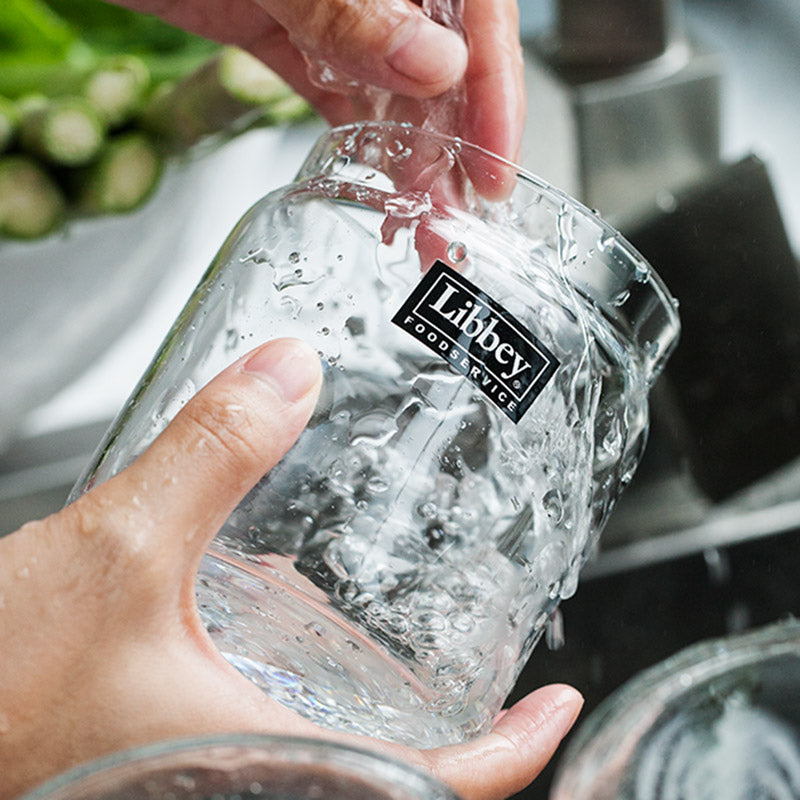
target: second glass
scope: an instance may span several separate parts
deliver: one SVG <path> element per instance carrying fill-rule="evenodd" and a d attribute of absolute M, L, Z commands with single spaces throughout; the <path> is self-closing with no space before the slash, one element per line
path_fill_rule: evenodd
<path fill-rule="evenodd" d="M 642 452 L 647 426 L 647 392 L 678 335 L 675 302 L 641 256 L 594 213 L 506 161 L 458 140 L 396 123 L 367 123 L 329 131 L 319 140 L 293 184 L 265 197 L 249 211 L 227 239 L 78 486 L 78 493 L 122 470 L 148 445 L 202 385 L 251 348 L 267 339 L 295 335 L 319 350 L 325 373 L 323 392 L 309 426 L 286 457 L 249 493 L 219 533 L 201 567 L 196 590 L 204 622 L 224 656 L 272 697 L 322 725 L 428 747 L 470 738 L 488 729 L 560 598 L 574 593 L 580 568 Z"/>

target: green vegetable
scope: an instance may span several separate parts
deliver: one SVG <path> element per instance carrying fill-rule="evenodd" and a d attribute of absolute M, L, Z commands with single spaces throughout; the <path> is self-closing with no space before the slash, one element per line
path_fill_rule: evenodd
<path fill-rule="evenodd" d="M 45 102 L 23 112 L 20 130 L 20 148 L 55 165 L 76 166 L 88 163 L 101 149 L 105 135 L 105 127 L 98 113 L 87 100 L 76 97 L 67 97 Z"/>
<path fill-rule="evenodd" d="M 80 210 L 89 213 L 118 213 L 132 210 L 142 204 L 156 189 L 163 167 L 163 160 L 150 138 L 142 132 L 127 132 L 112 137 L 104 148 L 98 160 L 86 167 L 76 171 L 72 177 L 77 205 Z"/>
<path fill-rule="evenodd" d="M 264 107 L 285 97 L 290 93 L 288 86 L 271 70 L 259 60 L 242 50 L 232 47 L 227 47 L 196 71 L 180 81 L 155 93 L 142 115 L 141 122 L 143 127 L 157 135 L 169 146 L 182 149 L 191 146 L 205 136 L 221 133 L 235 133 L 252 123 L 262 115 Z"/>
<path fill-rule="evenodd" d="M 128 55 L 107 60 L 88 77 L 83 88 L 83 94 L 99 112 L 109 127 L 118 127 L 128 122 L 141 107 L 150 84 L 150 73 L 145 63 L 138 57 Z"/>
<path fill-rule="evenodd" d="M 19 125 L 20 115 L 18 108 L 11 100 L 0 96 L 0 154 L 9 147 L 15 136 Z"/>
<path fill-rule="evenodd" d="M 57 58 L 64 58 L 77 38 L 74 30 L 42 0 L 3 0 L 0 4 L 0 52 L 5 53 L 45 54 Z"/>
<path fill-rule="evenodd" d="M 284 124 L 303 121 L 314 116 L 315 112 L 312 106 L 302 97 L 296 94 L 292 94 L 283 98 L 268 106 L 265 112 L 265 119 L 268 124 Z"/>
<path fill-rule="evenodd" d="M 46 170 L 32 159 L 19 155 L 0 156 L 0 235 L 17 238 L 34 238 L 43 236 L 50 232 L 62 222 L 67 204 L 62 191 Z"/>

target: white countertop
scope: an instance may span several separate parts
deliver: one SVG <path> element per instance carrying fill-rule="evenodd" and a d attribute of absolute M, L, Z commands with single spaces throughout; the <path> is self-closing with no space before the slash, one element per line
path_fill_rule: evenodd
<path fill-rule="evenodd" d="M 134 325 L 114 343 L 95 364 L 49 401 L 32 411 L 23 421 L 18 433 L 22 437 L 113 418 L 126 400 L 200 278 L 232 227 L 252 204 L 270 191 L 291 182 L 316 138 L 326 128 L 320 121 L 287 129 L 269 128 L 251 131 L 235 139 L 199 162 L 202 193 L 194 207 L 175 260 Z M 213 198 L 214 202 L 202 202 L 205 196 Z"/>

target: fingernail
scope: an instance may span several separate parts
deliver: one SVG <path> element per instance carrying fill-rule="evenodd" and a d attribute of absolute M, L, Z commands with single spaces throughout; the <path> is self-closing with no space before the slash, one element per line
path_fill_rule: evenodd
<path fill-rule="evenodd" d="M 443 91 L 458 80 L 466 69 L 467 57 L 466 44 L 458 33 L 441 26 L 424 16 L 412 15 L 400 26 L 385 57 L 386 62 L 397 72 L 423 85 L 443 84 Z"/>
<path fill-rule="evenodd" d="M 318 356 L 312 348 L 300 340 L 290 339 L 281 339 L 269 343 L 258 350 L 245 363 L 242 369 L 269 381 L 272 386 L 285 402 L 294 403 L 301 399 L 315 386 L 320 374 L 320 364 Z"/>
<path fill-rule="evenodd" d="M 578 691 L 571 687 L 564 687 L 562 691 L 554 699 L 555 711 L 553 716 L 557 727 L 560 730 L 562 738 L 572 728 L 581 712 L 584 702 L 584 698 Z"/>

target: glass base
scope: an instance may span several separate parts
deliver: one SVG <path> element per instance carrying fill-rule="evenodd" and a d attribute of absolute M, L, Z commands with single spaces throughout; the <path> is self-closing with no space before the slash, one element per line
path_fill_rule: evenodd
<path fill-rule="evenodd" d="M 288 556 L 266 556 L 262 563 L 232 562 L 220 554 L 205 555 L 196 583 L 199 610 L 207 631 L 225 658 L 273 699 L 324 728 L 371 736 L 423 748 L 463 742 L 489 729 L 493 713 L 468 705 L 461 713 L 448 715 L 436 711 L 442 700 L 385 648 L 370 639 L 332 607 L 322 591 L 296 573 Z"/>

